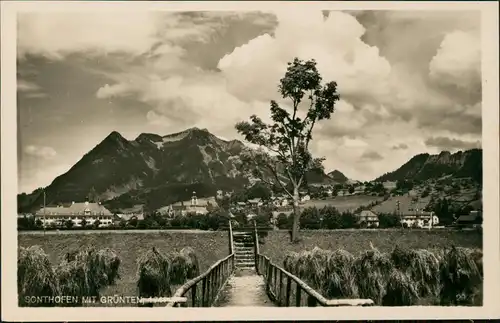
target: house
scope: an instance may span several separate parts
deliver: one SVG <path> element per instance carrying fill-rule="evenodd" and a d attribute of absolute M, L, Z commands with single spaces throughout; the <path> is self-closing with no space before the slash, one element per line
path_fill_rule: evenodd
<path fill-rule="evenodd" d="M 123 213 L 117 214 L 117 217 L 121 220 L 129 221 L 134 218 L 138 220 L 144 220 L 144 215 L 141 211 L 141 213 L 137 213 L 131 212 L 129 213 Z"/>
<path fill-rule="evenodd" d="M 363 185 L 361 185 L 356 187 L 355 186 L 353 194 L 355 195 L 359 195 L 364 194 L 365 190 L 365 186 Z"/>
<path fill-rule="evenodd" d="M 198 199 L 194 191 L 192 196 L 191 201 L 183 201 L 177 202 L 169 206 L 168 211 L 169 216 L 173 216 L 180 215 L 185 216 L 192 213 L 199 214 L 207 214 L 210 208 L 219 207 L 214 197 L 206 198 L 202 198 Z"/>
<path fill-rule="evenodd" d="M 472 211 L 467 215 L 461 215 L 455 222 L 456 225 L 460 227 L 471 227 L 482 224 L 482 212 L 478 211 Z"/>
<path fill-rule="evenodd" d="M 397 185 L 397 182 L 395 181 L 386 181 L 382 183 L 383 187 L 388 191 L 390 191 L 394 189 L 396 189 Z"/>
<path fill-rule="evenodd" d="M 310 195 L 306 194 L 307 195 L 303 195 L 301 198 L 301 202 L 305 202 L 310 200 L 310 198 L 311 200 Z"/>
<path fill-rule="evenodd" d="M 287 198 L 282 196 L 281 196 L 274 199 L 273 204 L 275 207 L 285 207 L 289 205 L 289 202 Z"/>
<path fill-rule="evenodd" d="M 93 225 L 95 221 L 99 220 L 99 226 L 104 227 L 111 225 L 114 217 L 112 213 L 100 203 L 92 203 L 88 202 L 77 203 L 73 202 L 68 206 L 63 206 L 61 205 L 53 207 L 45 207 L 36 212 L 35 216 L 37 220 L 41 220 L 44 226 L 62 226 L 66 224 L 69 219 L 73 222 L 73 226 L 78 227 L 82 226 L 82 222 L 84 219 L 87 225 Z"/>
<path fill-rule="evenodd" d="M 348 189 L 340 189 L 337 194 L 337 196 L 347 196 L 352 195 L 349 191 Z"/>
<path fill-rule="evenodd" d="M 370 210 L 362 210 L 361 213 L 357 215 L 358 220 L 358 224 L 364 223 L 368 227 L 378 227 L 379 225 L 379 219 L 377 214 Z"/>
<path fill-rule="evenodd" d="M 252 207 L 258 207 L 263 205 L 262 199 L 260 198 L 256 198 L 254 199 L 250 199 L 246 202 Z"/>
<path fill-rule="evenodd" d="M 400 213 L 400 223 L 407 227 L 430 228 L 439 224 L 439 218 L 432 212 L 416 211 L 409 213 L 411 212 Z"/>

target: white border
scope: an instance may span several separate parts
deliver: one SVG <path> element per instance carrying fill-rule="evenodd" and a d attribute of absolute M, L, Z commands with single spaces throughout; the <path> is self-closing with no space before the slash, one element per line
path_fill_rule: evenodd
<path fill-rule="evenodd" d="M 2 320 L 15 321 L 73 321 L 133 320 L 142 321 L 256 320 L 284 320 L 397 319 L 428 319 L 499 318 L 500 280 L 499 199 L 499 142 L 498 73 L 499 41 L 498 2 L 372 2 L 347 1 L 342 3 L 322 2 L 209 2 L 107 2 L 6 1 L 1 1 L 1 7 L 1 110 L 1 157 L 2 175 L 1 187 L 2 295 Z M 173 10 L 177 11 L 222 10 L 265 10 L 278 7 L 298 6 L 316 7 L 320 10 L 372 9 L 378 10 L 480 10 L 482 14 L 483 142 L 484 234 L 484 305 L 480 307 L 415 307 L 311 308 L 181 308 L 177 309 L 153 308 L 19 308 L 17 304 L 16 287 L 17 232 L 16 227 L 17 158 L 16 75 L 16 12 L 23 11 L 113 10 Z"/>

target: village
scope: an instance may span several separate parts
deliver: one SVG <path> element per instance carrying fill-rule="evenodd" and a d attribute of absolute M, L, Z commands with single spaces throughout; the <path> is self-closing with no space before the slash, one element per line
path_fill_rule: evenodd
<path fill-rule="evenodd" d="M 176 202 L 148 212 L 141 206 L 119 212 L 112 212 L 99 201 L 90 199 L 42 207 L 33 214 L 18 214 L 19 230 L 28 229 L 21 223 L 33 223 L 32 229 L 80 229 L 123 228 L 128 227 L 149 228 L 137 225 L 151 216 L 165 224 L 159 227 L 172 227 L 173 219 L 188 218 L 194 216 L 210 216 L 212 212 L 224 210 L 230 218 L 235 218 L 235 214 L 243 214 L 248 222 L 262 213 L 269 214 L 267 223 L 271 228 L 281 229 L 277 222 L 293 216 L 293 199 L 285 194 L 272 194 L 267 198 L 259 197 L 233 201 L 234 192 L 225 192 L 219 189 L 214 197 L 198 197 L 194 191 L 190 200 Z M 307 191 L 300 191 L 300 201 L 298 206 L 301 212 L 322 207 L 334 207 L 355 217 L 355 228 L 382 228 L 380 217 L 389 215 L 397 219 L 394 227 L 413 228 L 442 228 L 438 217 L 434 212 L 426 210 L 429 198 L 418 198 L 419 191 L 410 191 L 403 195 L 387 194 L 396 190 L 396 182 L 385 182 L 383 183 L 367 183 L 370 188 L 379 186 L 383 193 L 370 191 L 365 183 L 337 185 L 314 185 Z M 482 211 L 473 210 L 468 213 L 456 215 L 452 225 L 459 227 L 475 227 L 482 222 Z M 349 209 L 342 208 L 346 202 L 359 204 Z"/>

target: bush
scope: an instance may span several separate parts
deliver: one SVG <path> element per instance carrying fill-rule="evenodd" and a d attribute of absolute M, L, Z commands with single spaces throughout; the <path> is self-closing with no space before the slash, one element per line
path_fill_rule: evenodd
<path fill-rule="evenodd" d="M 279 213 L 277 217 L 277 222 L 276 224 L 279 229 L 291 229 L 292 225 L 292 223 L 291 219 L 292 215 L 288 216 L 287 215 L 283 213 Z"/>
<path fill-rule="evenodd" d="M 316 207 L 312 207 L 304 209 L 299 219 L 300 227 L 304 229 L 319 229 L 322 227 L 321 218 L 319 211 Z"/>

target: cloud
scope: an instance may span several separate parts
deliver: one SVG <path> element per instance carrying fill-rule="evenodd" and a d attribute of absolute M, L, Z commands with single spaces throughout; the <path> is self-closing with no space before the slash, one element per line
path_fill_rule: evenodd
<path fill-rule="evenodd" d="M 55 150 L 52 147 L 44 146 L 29 145 L 25 147 L 25 153 L 32 156 L 41 158 L 46 159 L 50 159 L 54 158 L 57 154 Z"/>
<path fill-rule="evenodd" d="M 392 146 L 392 148 L 390 149 L 397 150 L 404 150 L 408 149 L 408 145 L 404 143 L 400 143 L 400 144 Z"/>
<path fill-rule="evenodd" d="M 391 70 L 389 62 L 384 58 L 380 56 L 377 48 L 369 46 L 360 39 L 364 32 L 364 28 L 350 15 L 340 12 L 333 12 L 325 19 L 320 11 L 302 12 L 296 12 L 292 10 L 276 11 L 278 24 L 272 36 L 268 34 L 262 35 L 237 48 L 232 52 L 224 56 L 219 62 L 218 67 L 228 82 L 228 91 L 244 100 L 248 100 L 258 98 L 264 100 L 276 98 L 276 87 L 286 68 L 287 62 L 292 61 L 295 56 L 304 59 L 315 59 L 325 81 L 334 80 L 338 82 L 341 97 L 352 103 L 367 102 L 368 98 L 385 94 L 387 90 L 386 82 Z M 300 15 L 301 19 L 297 20 L 296 16 Z"/>
<path fill-rule="evenodd" d="M 103 87 L 99 88 L 97 92 L 96 93 L 96 97 L 100 99 L 105 99 L 114 97 L 123 96 L 133 89 L 130 88 L 130 87 L 125 84 L 117 84 L 110 86 L 109 84 L 105 84 Z"/>
<path fill-rule="evenodd" d="M 462 89 L 477 88 L 481 82 L 481 48 L 480 35 L 471 32 L 456 31 L 446 34 L 436 54 L 429 63 L 429 72 L 430 78 L 439 84 L 455 86 Z"/>
<path fill-rule="evenodd" d="M 350 173 L 357 179 L 367 180 L 398 167 L 416 154 L 435 149 L 424 144 L 428 132 L 434 137 L 455 137 L 472 142 L 481 136 L 481 101 L 480 88 L 461 89 L 458 85 L 474 78 L 472 54 L 454 55 L 461 60 L 454 65 L 465 72 L 463 76 L 447 64 L 452 48 L 460 48 L 452 35 L 458 31 L 470 35 L 477 33 L 479 22 L 475 14 L 460 12 L 420 12 L 366 11 L 353 16 L 345 12 L 297 11 L 287 9 L 265 14 L 234 12 L 220 12 L 138 13 L 136 17 L 124 12 L 98 15 L 95 19 L 89 15 L 25 14 L 20 27 L 20 54 L 41 55 L 54 59 L 69 61 L 78 55 L 84 71 L 98 74 L 87 91 L 93 99 L 107 100 L 96 105 L 111 110 L 114 130 L 166 134 L 192 127 L 207 128 L 216 135 L 232 139 L 241 139 L 233 125 L 255 114 L 269 120 L 269 100 L 275 99 L 286 107 L 277 90 L 277 86 L 286 69 L 287 63 L 295 57 L 306 59 L 315 58 L 324 81 L 337 80 L 341 98 L 331 119 L 319 122 L 314 130 L 311 148 L 314 155 L 327 157 L 324 167 Z M 68 101 L 59 102 L 54 98 L 65 94 L 49 92 L 55 106 L 65 106 Z M 40 83 L 47 92 L 51 85 Z M 62 25 L 67 26 L 67 32 L 58 30 Z M 84 93 L 81 86 L 73 94 Z M 102 128 L 111 127 L 103 120 Z M 131 37 L 124 37 L 131 30 Z"/>
<path fill-rule="evenodd" d="M 381 160 L 385 159 L 384 158 L 382 155 L 375 151 L 365 151 L 361 156 L 362 159 L 378 161 Z"/>
<path fill-rule="evenodd" d="M 18 79 L 17 82 L 17 91 L 27 98 L 42 98 L 47 97 L 47 94 L 43 92 L 42 88 L 38 85 L 32 82 L 20 79 Z"/>
<path fill-rule="evenodd" d="M 116 52 L 123 52 L 137 54 L 146 53 L 157 40 L 156 31 L 165 15 L 144 11 L 132 12 L 128 11 L 118 12 L 95 11 L 89 12 L 81 12 L 64 12 L 22 13 L 18 15 L 18 57 L 22 58 L 27 54 L 40 55 L 54 59 L 61 59 L 70 53 L 81 52 L 105 54 Z"/>
<path fill-rule="evenodd" d="M 466 141 L 458 139 L 446 137 L 432 137 L 425 140 L 425 145 L 438 148 L 442 150 L 455 150 L 464 149 L 466 150 L 476 148 L 481 148 L 481 141 Z"/>

